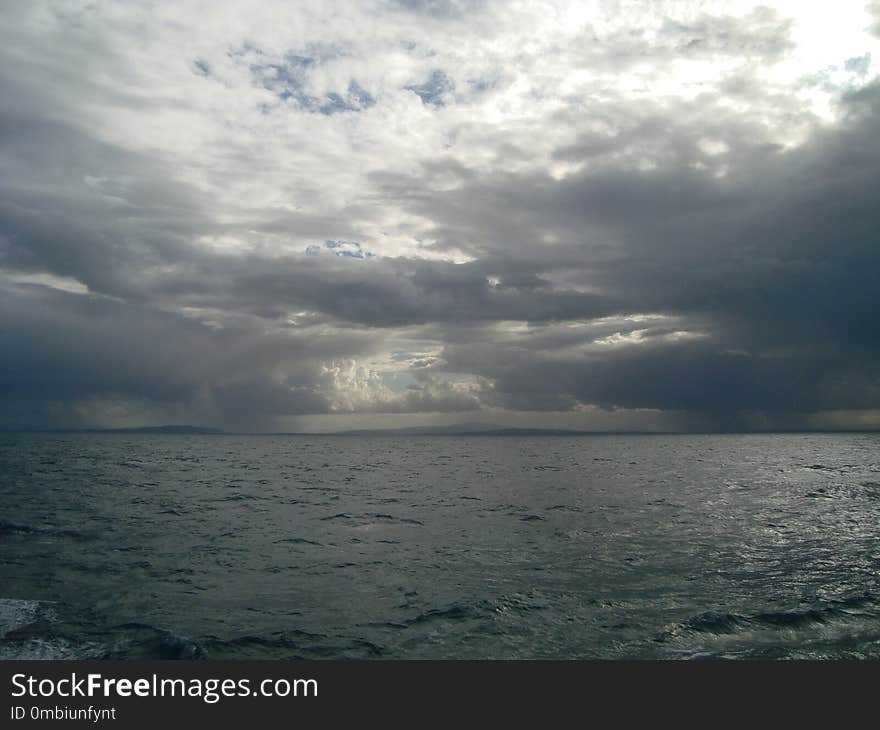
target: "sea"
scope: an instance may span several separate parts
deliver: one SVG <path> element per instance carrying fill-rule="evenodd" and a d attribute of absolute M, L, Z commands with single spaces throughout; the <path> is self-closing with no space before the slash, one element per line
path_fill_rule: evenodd
<path fill-rule="evenodd" d="M 0 441 L 0 659 L 805 659 L 880 658 L 880 434 L 628 435 L 549 436 L 211 435 L 92 433 L 3 433 Z"/>

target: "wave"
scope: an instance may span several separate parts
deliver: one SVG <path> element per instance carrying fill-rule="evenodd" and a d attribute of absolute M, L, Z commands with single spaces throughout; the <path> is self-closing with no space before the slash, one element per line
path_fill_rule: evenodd
<path fill-rule="evenodd" d="M 443 608 L 429 610 L 419 614 L 415 617 L 404 622 L 405 626 L 416 626 L 421 624 L 425 624 L 437 621 L 457 621 L 480 618 L 482 614 L 470 607 L 458 604 L 453 605 Z"/>
<path fill-rule="evenodd" d="M 816 606 L 781 610 L 767 610 L 746 614 L 722 611 L 704 611 L 670 627 L 654 639 L 656 643 L 667 645 L 672 653 L 697 658 L 848 658 L 877 657 L 880 652 L 880 606 L 872 594 L 865 593 L 828 601 Z"/>
<path fill-rule="evenodd" d="M 440 608 L 433 608 L 423 612 L 401 623 L 393 624 L 397 627 L 411 627 L 440 621 L 457 622 L 476 620 L 496 620 L 501 616 L 512 613 L 527 614 L 548 608 L 546 604 L 535 600 L 536 596 L 518 593 L 479 601 L 473 604 L 454 603 Z"/>
<path fill-rule="evenodd" d="M 322 543 L 304 538 L 296 537 L 292 537 L 290 538 L 280 539 L 275 541 L 274 540 L 275 544 L 305 544 L 315 546 L 322 546 Z"/>
<path fill-rule="evenodd" d="M 208 637 L 202 642 L 212 659 L 253 659 L 286 660 L 331 659 L 358 659 L 383 656 L 386 652 L 384 648 L 365 639 L 357 638 L 341 641 L 332 641 L 325 635 L 294 629 L 265 636 L 255 635 L 248 635 L 224 639 L 217 637 Z"/>
<path fill-rule="evenodd" d="M 40 535 L 60 537 L 70 537 L 80 539 L 86 539 L 92 536 L 74 530 L 43 526 L 36 526 L 16 523 L 0 520 L 0 537 L 18 534 L 25 535 Z"/>
<path fill-rule="evenodd" d="M 0 639 L 4 639 L 8 636 L 32 627 L 46 624 L 54 620 L 55 616 L 50 603 L 39 601 L 18 599 L 0 598 Z"/>
<path fill-rule="evenodd" d="M 87 658 L 82 656 L 82 648 L 64 637 L 55 635 L 54 627 L 59 621 L 55 603 L 35 600 L 0 598 L 0 660 L 53 660 Z"/>
<path fill-rule="evenodd" d="M 7 660 L 122 659 L 206 659 L 205 650 L 195 641 L 145 623 L 126 623 L 103 629 L 96 628 L 90 620 L 87 629 L 58 604 L 43 601 L 2 598 L 0 602 L 0 659 Z"/>
<path fill-rule="evenodd" d="M 343 512 L 321 518 L 321 521 L 352 521 L 350 523 L 362 528 L 373 526 L 379 524 L 394 524 L 420 526 L 424 526 L 424 523 L 414 518 L 401 517 L 385 513 L 373 513 L 351 514 Z"/>

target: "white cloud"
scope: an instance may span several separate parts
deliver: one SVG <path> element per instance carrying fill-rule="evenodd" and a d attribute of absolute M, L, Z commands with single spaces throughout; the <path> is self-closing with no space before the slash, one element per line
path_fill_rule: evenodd
<path fill-rule="evenodd" d="M 627 2 L 483 3 L 463 6 L 463 12 L 428 16 L 383 3 L 281 3 L 238 0 L 225 3 L 29 3 L 7 27 L 2 50 L 6 61 L 28 62 L 27 85 L 43 87 L 55 116 L 113 144 L 171 162 L 176 176 L 212 197 L 216 219 L 229 227 L 223 247 L 284 246 L 293 238 L 301 249 L 315 240 L 313 225 L 298 225 L 298 218 L 326 220 L 318 240 L 339 239 L 348 228 L 371 250 L 388 255 L 419 255 L 431 222 L 418 220 L 371 182 L 372 174 L 418 175 L 425 163 L 441 160 L 478 175 L 551 168 L 559 178 L 582 168 L 554 158 L 554 151 L 572 141 L 611 104 L 642 100 L 654 106 L 713 92 L 746 66 L 755 83 L 747 104 L 730 99 L 730 109 L 764 126 L 768 140 L 787 141 L 803 139 L 805 119 L 778 105 L 778 93 L 799 96 L 803 111 L 831 115 L 834 92 L 803 80 L 878 49 L 867 29 L 869 19 L 859 1 L 829 4 L 776 2 L 774 11 L 755 9 L 760 4 Z M 317 107 L 350 97 L 353 83 L 370 97 L 370 104 L 326 115 L 300 103 L 297 94 L 314 99 Z M 449 78 L 450 88 L 436 105 L 424 102 L 410 89 L 430 82 L 433 73 Z M 287 216 L 284 232 L 263 232 L 265 220 Z M 864 75 L 847 74 L 847 84 L 869 82 L 876 70 Z M 792 47 L 777 55 L 775 48 L 790 29 Z M 633 157 L 639 170 L 654 165 L 650 154 Z M 435 179 L 438 191 L 456 185 L 455 178 Z M 612 119 L 609 134 L 621 131 Z M 97 164 L 90 178 L 101 180 Z"/>

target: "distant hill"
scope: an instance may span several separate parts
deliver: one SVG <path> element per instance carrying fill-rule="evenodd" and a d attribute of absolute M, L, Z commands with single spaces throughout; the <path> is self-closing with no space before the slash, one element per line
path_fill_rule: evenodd
<path fill-rule="evenodd" d="M 505 427 L 493 424 L 478 424 L 460 424 L 436 426 L 427 426 L 393 429 L 364 429 L 339 432 L 340 435 L 426 435 L 480 435 L 491 436 L 574 435 L 586 435 L 595 432 L 561 429 L 527 428 Z"/>

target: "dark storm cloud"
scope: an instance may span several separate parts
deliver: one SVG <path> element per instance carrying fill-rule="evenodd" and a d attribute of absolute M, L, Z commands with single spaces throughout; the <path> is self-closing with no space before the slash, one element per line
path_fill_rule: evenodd
<path fill-rule="evenodd" d="M 594 404 L 604 408 L 648 408 L 676 411 L 689 411 L 719 415 L 742 412 L 807 413 L 823 410 L 880 407 L 880 390 L 876 382 L 876 370 L 863 369 L 834 357 L 823 357 L 812 352 L 757 356 L 721 348 L 713 343 L 684 343 L 621 346 L 590 355 L 552 357 L 542 353 L 523 354 L 499 349 L 488 353 L 478 346 L 467 348 L 449 347 L 444 354 L 450 366 L 479 370 L 494 383 L 490 397 L 498 406 L 542 410 L 549 401 L 554 409 L 572 408 L 577 402 Z M 846 368 L 835 378 L 836 368 Z"/>
<path fill-rule="evenodd" d="M 876 201 L 871 189 L 880 163 L 872 138 L 877 128 L 878 90 L 874 86 L 848 99 L 851 114 L 845 128 L 820 134 L 811 145 L 792 153 L 764 149 L 763 157 L 746 141 L 739 147 L 730 133 L 732 171 L 726 179 L 688 168 L 673 151 L 666 166 L 644 172 L 599 169 L 556 181 L 546 177 L 496 180 L 421 201 L 441 227 L 448 220 L 472 227 L 475 240 L 491 217 L 515 210 L 521 247 L 484 237 L 483 257 L 469 265 L 396 259 L 360 262 L 209 255 L 182 242 L 199 224 L 199 201 L 140 182 L 132 224 L 112 204 L 94 221 L 79 208 L 76 191 L 59 186 L 54 216 L 33 216 L 22 198 L 5 201 L 3 266 L 24 271 L 47 271 L 79 280 L 100 293 L 182 306 L 212 308 L 274 318 L 301 307 L 332 321 L 377 327 L 460 322 L 589 320 L 614 314 L 663 313 L 708 333 L 705 343 L 636 344 L 586 356 L 547 357 L 539 338 L 520 342 L 513 353 L 488 333 L 470 352 L 447 347 L 447 369 L 479 375 L 496 383 L 485 403 L 517 409 L 565 409 L 581 402 L 613 407 L 723 412 L 740 410 L 809 412 L 816 409 L 877 407 L 878 351 Z M 37 392 L 53 400 L 133 388 L 140 397 L 164 400 L 189 399 L 211 376 L 180 364 L 217 359 L 221 337 L 183 320 L 107 300 L 92 300 L 73 317 L 68 305 L 58 305 L 59 317 L 50 316 L 51 306 L 15 308 L 16 298 L 5 309 L 6 372 L 3 387 L 7 397 Z M 286 413 L 327 411 L 326 398 L 297 382 L 262 382 L 260 373 L 242 378 L 238 363 L 231 383 L 216 385 L 213 395 L 218 409 Z M 556 247 L 528 240 L 521 231 L 557 230 L 565 241 Z M 413 396 L 387 410 L 417 410 L 428 403 Z M 162 237 L 151 227 L 138 231 L 138 219 L 164 221 Z M 275 363 L 279 353 L 263 351 L 253 361 Z M 144 340 L 160 345 L 142 357 Z M 188 204 L 178 226 L 172 212 Z"/>
<path fill-rule="evenodd" d="M 267 426 L 261 415 L 329 412 L 331 406 L 320 389 L 323 361 L 367 353 L 371 346 L 362 334 L 266 332 L 251 321 L 229 322 L 221 330 L 176 314 L 106 298 L 72 294 L 37 285 L 20 285 L 0 290 L 4 305 L 0 313 L 0 336 L 5 346 L 0 368 L 0 397 L 7 405 L 7 424 L 11 413 L 18 416 L 12 425 L 38 425 L 48 403 L 56 409 L 56 421 L 66 425 L 84 425 L 74 409 L 66 407 L 82 399 L 107 398 L 184 405 L 190 414 L 229 425 L 246 420 L 249 424 Z"/>
<path fill-rule="evenodd" d="M 167 169 L 152 159 L 97 142 L 84 133 L 63 124 L 22 115 L 13 110 L 0 112 L 0 147 L 6 173 L 0 183 L 0 265 L 20 271 L 47 272 L 76 279 L 99 293 L 126 296 L 135 294 L 140 273 L 153 267 L 181 262 L 194 235 L 221 230 L 205 213 L 207 200 L 192 189 L 171 181 Z"/>
<path fill-rule="evenodd" d="M 633 98 L 614 88 L 603 89 L 601 101 L 568 97 L 548 114 L 547 131 L 565 130 L 550 147 L 547 166 L 535 165 L 528 139 L 498 132 L 490 153 L 510 165 L 482 167 L 449 155 L 422 156 L 415 165 L 374 169 L 364 175 L 371 194 L 359 199 L 344 185 L 325 207 L 299 205 L 279 193 L 272 205 L 218 209 L 215 194 L 177 174 L 175 156 L 110 139 L 62 111 L 77 102 L 73 89 L 58 91 L 57 105 L 38 65 L 10 64 L 0 78 L 0 95 L 15 102 L 0 109 L 0 339 L 0 395 L 5 415 L 0 425 L 91 424 L 103 401 L 235 428 L 273 428 L 279 416 L 303 414 L 461 412 L 487 408 L 534 411 L 574 411 L 584 406 L 685 412 L 721 427 L 748 425 L 744 413 L 797 421 L 819 411 L 880 409 L 880 332 L 877 325 L 878 257 L 876 181 L 880 168 L 880 87 L 876 82 L 841 95 L 839 121 L 823 125 L 797 97 L 761 82 L 758 69 L 791 51 L 790 23 L 769 10 L 736 19 L 712 16 L 662 22 L 654 35 L 608 33 L 577 49 L 576 62 L 603 73 L 653 59 L 658 82 L 669 60 L 738 58 L 717 86 L 684 99 Z M 419 253 L 461 255 L 463 263 L 401 255 L 333 257 L 325 242 L 365 241 L 361 230 L 405 218 L 423 242 Z M 418 82 L 400 82 L 401 103 L 427 116 L 453 112 L 452 79 L 426 65 Z M 154 99 L 70 73 L 82 93 L 151 117 Z M 403 3 L 418 18 L 455 18 L 483 4 Z M 384 355 L 404 385 L 394 386 L 350 363 Z M 248 162 L 253 148 L 235 145 L 210 152 L 235 171 Z M 870 59 L 855 48 L 845 72 L 864 79 Z M 281 95 L 294 82 L 275 73 L 258 91 Z M 186 73 L 213 85 L 217 61 L 200 60 L 202 75 L 192 74 L 190 58 Z M 761 104 L 771 118 L 731 110 L 731 105 Z M 775 124 L 803 137 L 786 148 Z M 304 75 L 295 89 L 329 99 L 337 91 L 310 91 Z M 356 113 L 370 114 L 384 102 L 379 94 Z M 388 355 L 400 340 L 413 358 Z M 467 121 L 452 126 L 448 139 L 468 132 Z M 320 199 L 318 181 L 300 197 Z M 350 245 L 370 252 L 374 241 Z M 341 96 L 337 111 L 353 112 Z"/>
<path fill-rule="evenodd" d="M 842 128 L 819 132 L 809 145 L 792 152 L 766 148 L 761 156 L 748 141 L 731 145 L 728 176 L 721 178 L 685 166 L 674 152 L 666 165 L 644 172 L 613 170 L 590 171 L 559 181 L 539 177 L 494 183 L 485 191 L 472 187 L 457 192 L 441 213 L 459 221 L 480 221 L 468 201 L 502 198 L 536 229 L 555 230 L 570 241 L 557 254 L 571 268 L 567 280 L 594 287 L 601 301 L 626 302 L 629 311 L 675 316 L 682 330 L 692 329 L 704 335 L 700 342 L 657 340 L 610 348 L 604 353 L 548 355 L 537 337 L 511 348 L 480 342 L 463 348 L 450 345 L 444 355 L 451 369 L 478 373 L 495 382 L 493 397 L 498 403 L 518 408 L 543 406 L 549 396 L 610 407 L 677 409 L 726 413 L 747 410 L 788 413 L 847 408 L 876 408 L 880 403 L 880 330 L 875 310 L 880 289 L 880 219 L 871 183 L 880 168 L 880 152 L 871 141 L 878 131 L 880 87 L 874 85 L 844 99 L 849 113 Z M 534 251 L 524 246 L 519 255 L 534 261 Z M 544 256 L 553 260 L 553 247 L 543 247 Z M 673 148 L 684 141 L 664 136 Z"/>
<path fill-rule="evenodd" d="M 338 321 L 374 327 L 403 326 L 445 321 L 547 320 L 602 316 L 621 306 L 592 294 L 548 286 L 537 276 L 519 271 L 519 264 L 503 262 L 461 264 L 405 259 L 390 259 L 364 262 L 343 260 L 300 258 L 282 261 L 252 257 L 210 257 L 175 275 L 164 275 L 150 286 L 155 294 L 188 306 L 229 307 L 267 317 L 279 317 L 294 308 L 312 309 Z M 496 285 L 490 279 L 496 273 L 502 277 Z"/>

